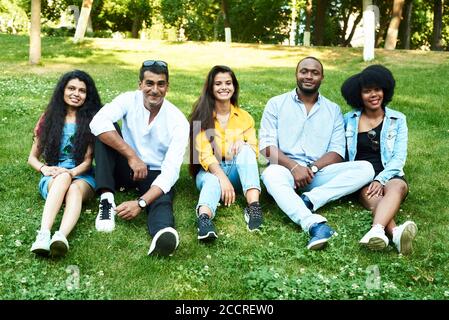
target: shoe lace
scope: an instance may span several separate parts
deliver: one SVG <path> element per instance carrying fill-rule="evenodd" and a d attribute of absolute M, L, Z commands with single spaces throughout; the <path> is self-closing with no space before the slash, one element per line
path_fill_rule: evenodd
<path fill-rule="evenodd" d="M 111 219 L 111 212 L 112 204 L 106 199 L 105 199 L 100 202 L 100 219 L 103 220 L 107 220 Z"/>
<path fill-rule="evenodd" d="M 250 218 L 257 219 L 263 218 L 262 217 L 262 211 L 260 207 L 255 205 L 254 206 L 250 206 L 248 207 L 248 211 Z"/>
<path fill-rule="evenodd" d="M 209 227 L 211 224 L 210 218 L 207 215 L 203 214 L 201 216 L 200 214 L 199 221 L 200 228 L 202 228 Z"/>

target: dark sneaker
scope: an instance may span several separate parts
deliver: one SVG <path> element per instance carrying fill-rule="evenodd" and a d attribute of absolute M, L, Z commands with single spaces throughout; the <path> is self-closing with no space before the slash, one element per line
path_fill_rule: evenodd
<path fill-rule="evenodd" d="M 98 215 L 97 215 L 95 223 L 96 230 L 102 232 L 111 232 L 114 230 L 115 226 L 115 206 L 106 199 L 104 199 L 100 201 L 100 202 Z"/>
<path fill-rule="evenodd" d="M 328 241 L 332 236 L 335 232 L 335 231 L 324 222 L 320 223 L 316 223 L 311 226 L 309 230 L 309 231 L 311 238 L 307 246 L 308 250 L 317 250 L 321 249 L 326 245 Z"/>
<path fill-rule="evenodd" d="M 208 216 L 207 214 L 201 214 L 198 218 L 198 239 L 204 241 L 212 241 L 218 238 L 212 221 Z"/>
<path fill-rule="evenodd" d="M 260 231 L 260 228 L 263 222 L 263 219 L 262 210 L 259 203 L 258 202 L 256 203 L 252 203 L 247 207 L 244 210 L 244 217 L 247 224 L 247 227 L 250 232 L 256 231 Z"/>
<path fill-rule="evenodd" d="M 168 227 L 158 231 L 153 238 L 149 250 L 148 255 L 153 255 L 168 256 L 173 254 L 179 243 L 179 236 L 176 230 L 172 227 Z"/>

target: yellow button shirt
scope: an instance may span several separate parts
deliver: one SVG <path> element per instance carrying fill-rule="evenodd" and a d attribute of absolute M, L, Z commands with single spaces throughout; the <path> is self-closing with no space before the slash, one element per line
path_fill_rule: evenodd
<path fill-rule="evenodd" d="M 235 142 L 239 141 L 243 141 L 250 145 L 258 157 L 258 149 L 254 118 L 246 111 L 238 107 L 231 106 L 230 115 L 226 129 L 223 129 L 214 114 L 215 129 L 202 130 L 195 138 L 195 148 L 198 153 L 198 158 L 199 162 L 206 172 L 208 170 L 209 166 L 215 163 L 219 164 L 223 158 L 232 159 L 232 155 L 230 153 L 230 149 Z M 215 153 L 208 137 L 213 135 L 214 137 Z"/>

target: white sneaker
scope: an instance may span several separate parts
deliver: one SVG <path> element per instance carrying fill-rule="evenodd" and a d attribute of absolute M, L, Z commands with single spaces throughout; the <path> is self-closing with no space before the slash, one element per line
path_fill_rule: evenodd
<path fill-rule="evenodd" d="M 30 251 L 36 254 L 47 256 L 50 251 L 50 231 L 48 230 L 38 230 L 35 242 L 32 245 Z"/>
<path fill-rule="evenodd" d="M 172 255 L 175 250 L 179 244 L 179 236 L 176 230 L 172 227 L 168 227 L 158 231 L 153 238 L 147 255 L 154 255 L 154 254 L 163 256 L 167 256 Z"/>
<path fill-rule="evenodd" d="M 393 243 L 396 245 L 398 252 L 405 255 L 411 253 L 412 249 L 412 243 L 417 233 L 418 229 L 415 223 L 411 221 L 407 221 L 401 225 L 394 228 L 393 233 Z"/>
<path fill-rule="evenodd" d="M 56 231 L 53 236 L 50 242 L 50 255 L 53 257 L 59 257 L 64 256 L 67 252 L 69 248 L 69 245 L 67 240 L 63 233 L 59 231 Z"/>
<path fill-rule="evenodd" d="M 107 200 L 108 199 L 104 199 L 100 201 L 100 202 L 98 215 L 97 215 L 95 223 L 96 230 L 102 232 L 112 232 L 115 228 L 115 204 L 112 203 Z"/>
<path fill-rule="evenodd" d="M 376 224 L 365 234 L 359 242 L 361 244 L 367 247 L 371 250 L 381 250 L 387 247 L 389 243 L 389 239 L 388 238 L 385 234 L 384 228 L 380 225 Z"/>

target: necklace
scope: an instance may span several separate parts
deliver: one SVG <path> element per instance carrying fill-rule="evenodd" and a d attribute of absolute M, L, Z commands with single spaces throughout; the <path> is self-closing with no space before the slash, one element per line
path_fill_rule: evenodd
<path fill-rule="evenodd" d="M 221 126 L 223 127 L 228 123 L 230 116 L 230 112 L 228 113 L 227 114 L 223 116 L 224 115 L 217 114 L 216 117 Z"/>
<path fill-rule="evenodd" d="M 370 118 L 363 113 L 362 112 L 361 119 L 361 123 L 363 127 L 368 128 L 368 130 L 371 130 L 375 128 L 381 124 L 379 123 L 382 123 L 384 116 L 384 114 L 383 113 L 381 117 L 379 116 L 375 118 L 374 119 Z M 363 122 L 364 124 L 364 125 L 362 124 Z"/>

